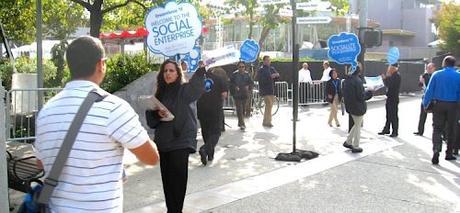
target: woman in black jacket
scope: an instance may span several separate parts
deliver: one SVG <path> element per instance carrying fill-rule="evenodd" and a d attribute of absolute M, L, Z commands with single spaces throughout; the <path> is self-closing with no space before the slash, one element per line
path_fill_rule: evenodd
<path fill-rule="evenodd" d="M 327 81 L 326 87 L 327 97 L 327 101 L 329 102 L 331 109 L 329 117 L 328 123 L 332 128 L 332 120 L 334 119 L 337 126 L 337 127 L 341 127 L 337 117 L 338 107 L 341 101 L 342 96 L 341 91 L 341 83 L 337 72 L 333 67 L 328 75 L 332 78 L 331 79 Z"/>
<path fill-rule="evenodd" d="M 155 134 L 154 141 L 158 148 L 160 155 L 160 164 L 163 187 L 168 212 L 173 213 L 182 212 L 183 204 L 187 187 L 188 173 L 188 162 L 189 154 L 196 152 L 197 143 L 196 139 L 197 131 L 197 121 L 191 103 L 198 100 L 201 95 L 204 91 L 204 75 L 206 71 L 204 67 L 198 69 L 188 83 L 183 83 L 182 78 L 182 73 L 177 62 L 170 60 L 166 60 L 160 67 L 160 71 L 157 77 L 157 88 L 155 96 L 174 116 L 173 121 L 160 121 L 161 118 L 167 117 L 165 110 L 147 111 L 147 122 L 150 127 L 155 129 Z"/>

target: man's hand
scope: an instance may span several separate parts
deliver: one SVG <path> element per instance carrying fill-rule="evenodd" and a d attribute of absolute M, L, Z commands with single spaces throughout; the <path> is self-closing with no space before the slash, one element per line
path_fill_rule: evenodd
<path fill-rule="evenodd" d="M 168 116 L 167 111 L 168 110 L 164 109 L 160 108 L 158 111 L 158 115 L 162 118 L 164 118 Z"/>

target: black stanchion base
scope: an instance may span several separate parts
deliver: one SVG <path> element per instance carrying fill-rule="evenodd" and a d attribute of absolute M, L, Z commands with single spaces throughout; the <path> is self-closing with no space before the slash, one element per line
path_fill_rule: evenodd
<path fill-rule="evenodd" d="M 299 162 L 303 159 L 308 160 L 318 157 L 319 154 L 315 152 L 312 151 L 300 150 L 297 149 L 295 152 L 287 153 L 280 153 L 276 156 L 275 160 L 282 161 L 288 161 Z"/>

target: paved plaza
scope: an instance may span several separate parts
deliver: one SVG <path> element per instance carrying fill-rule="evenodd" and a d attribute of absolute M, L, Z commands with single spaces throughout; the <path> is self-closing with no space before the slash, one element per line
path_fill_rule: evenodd
<path fill-rule="evenodd" d="M 328 107 L 317 105 L 300 108 L 297 136 L 297 148 L 316 151 L 320 154 L 318 158 L 298 163 L 275 161 L 275 156 L 280 152 L 290 152 L 292 148 L 292 107 L 282 107 L 274 117 L 273 128 L 262 128 L 262 114 L 255 115 L 246 122 L 246 132 L 238 130 L 236 116 L 227 112 L 226 119 L 227 127 L 216 149 L 215 161 L 207 166 L 202 166 L 197 153 L 190 157 L 188 187 L 184 210 L 185 213 L 204 212 L 281 212 L 438 212 L 460 212 L 460 161 L 445 161 L 442 153 L 438 167 L 431 164 L 431 114 L 427 119 L 425 136 L 421 137 L 411 134 L 416 130 L 420 106 L 420 96 L 403 96 L 399 105 L 400 129 L 398 138 L 376 135 L 383 128 L 385 116 L 384 102 L 381 97 L 374 98 L 364 119 L 361 144 L 364 151 L 359 154 L 353 154 L 341 146 L 347 135 L 348 114 L 339 117 L 342 127 L 329 127 L 327 123 Z M 128 180 L 124 186 L 124 212 L 166 212 L 159 167 L 145 167 L 140 165 L 130 153 L 125 158 Z M 199 146 L 202 143 L 199 135 Z"/>

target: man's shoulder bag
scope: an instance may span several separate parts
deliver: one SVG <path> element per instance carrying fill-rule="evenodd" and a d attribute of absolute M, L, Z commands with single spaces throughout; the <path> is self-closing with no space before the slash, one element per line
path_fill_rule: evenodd
<path fill-rule="evenodd" d="M 96 102 L 102 101 L 105 97 L 98 94 L 95 90 L 90 91 L 88 95 L 84 100 L 73 120 L 63 142 L 61 147 L 50 171 L 48 176 L 45 179 L 43 185 L 37 184 L 30 192 L 26 194 L 25 198 L 18 211 L 18 213 L 46 213 L 50 212 L 48 205 L 49 200 L 53 192 L 59 181 L 59 177 L 66 162 L 79 131 L 86 116 L 92 105 Z"/>

